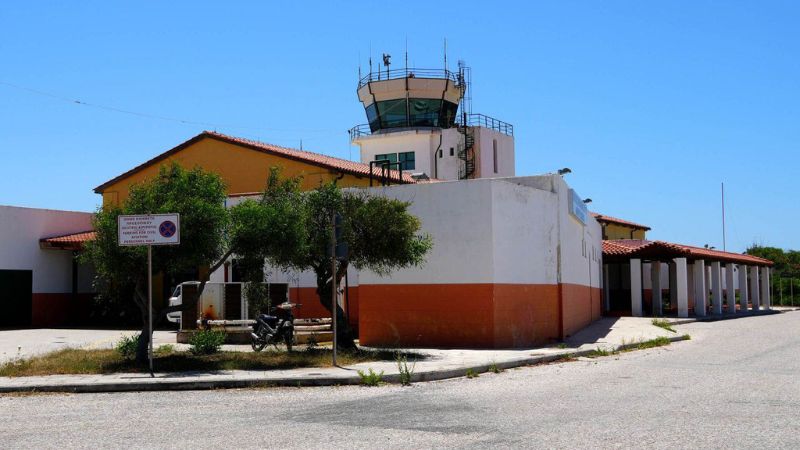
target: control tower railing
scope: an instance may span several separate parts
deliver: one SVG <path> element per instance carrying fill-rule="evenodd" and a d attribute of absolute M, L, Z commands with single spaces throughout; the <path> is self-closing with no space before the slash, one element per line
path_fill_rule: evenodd
<path fill-rule="evenodd" d="M 465 124 L 463 115 L 459 115 L 456 120 L 456 123 L 460 126 L 475 126 L 482 127 L 494 130 L 506 135 L 510 136 L 514 135 L 513 125 L 509 123 L 481 114 L 470 114 L 466 116 L 466 122 Z"/>
<path fill-rule="evenodd" d="M 459 77 L 459 73 L 444 69 L 430 69 L 405 68 L 401 69 L 395 69 L 371 72 L 359 80 L 358 89 L 371 82 L 407 78 L 425 78 L 448 79 L 460 85 L 462 82 Z"/>
<path fill-rule="evenodd" d="M 494 130 L 506 135 L 514 137 L 514 128 L 512 124 L 481 114 L 471 114 L 466 117 L 466 126 L 475 126 L 482 127 Z M 373 134 L 368 124 L 359 124 L 348 130 L 351 141 L 363 136 L 368 136 Z M 462 115 L 459 115 L 456 120 L 456 126 L 463 126 L 464 119 Z M 394 131 L 401 131 L 409 128 L 399 128 Z"/>

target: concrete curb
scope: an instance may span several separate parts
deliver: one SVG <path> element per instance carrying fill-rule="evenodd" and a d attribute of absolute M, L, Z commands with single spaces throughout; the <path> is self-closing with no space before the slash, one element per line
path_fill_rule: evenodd
<path fill-rule="evenodd" d="M 22 386 L 0 386 L 0 393 L 28 392 L 99 393 L 119 392 L 201 390 L 270 387 L 294 387 L 317 386 L 361 385 L 361 378 L 356 374 L 338 376 L 301 377 L 229 379 L 222 378 L 207 380 L 167 380 L 156 378 L 144 378 L 139 381 L 126 382 L 70 383 L 33 384 Z M 478 374 L 486 373 L 495 367 L 502 370 L 520 367 L 554 362 L 572 358 L 591 355 L 596 349 L 568 351 L 546 355 L 538 355 L 499 362 L 476 365 L 465 365 L 448 369 L 430 370 L 414 373 L 411 382 L 427 382 L 464 377 L 469 369 Z M 596 347 L 612 352 L 635 349 L 640 343 L 604 347 L 600 344 Z M 383 375 L 383 383 L 400 384 L 400 373 Z M 690 339 L 687 335 L 668 336 L 670 343 Z"/>
<path fill-rule="evenodd" d="M 678 325 L 699 322 L 714 322 L 718 321 L 760 316 L 777 314 L 781 314 L 792 311 L 794 310 L 781 310 L 772 309 L 768 310 L 764 310 L 754 311 L 750 310 L 746 313 L 739 312 L 732 314 L 713 315 L 697 318 L 691 318 L 675 319 L 667 318 L 670 322 L 671 325 Z"/>

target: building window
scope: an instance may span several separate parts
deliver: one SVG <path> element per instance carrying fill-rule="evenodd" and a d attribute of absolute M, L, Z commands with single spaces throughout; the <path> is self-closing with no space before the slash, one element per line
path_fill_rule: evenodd
<path fill-rule="evenodd" d="M 399 162 L 401 170 L 415 170 L 415 152 L 402 152 L 400 153 L 379 154 L 375 155 L 375 161 L 387 160 L 393 164 Z"/>
<path fill-rule="evenodd" d="M 401 165 L 402 170 L 415 170 L 415 152 L 403 152 L 399 154 L 399 161 Z"/>
<path fill-rule="evenodd" d="M 498 158 L 497 141 L 495 138 L 493 141 L 493 163 L 494 173 L 498 173 Z"/>
<path fill-rule="evenodd" d="M 375 155 L 375 160 L 378 161 L 387 160 L 391 163 L 396 163 L 397 161 L 397 154 L 395 153 L 391 153 L 389 154 L 379 154 Z"/>
<path fill-rule="evenodd" d="M 452 156 L 454 156 L 454 147 L 450 147 L 449 151 L 449 155 Z"/>

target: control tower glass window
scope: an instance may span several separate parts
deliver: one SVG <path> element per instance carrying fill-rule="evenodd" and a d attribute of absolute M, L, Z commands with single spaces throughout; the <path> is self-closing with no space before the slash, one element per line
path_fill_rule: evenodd
<path fill-rule="evenodd" d="M 384 129 L 412 127 L 430 127 L 449 128 L 454 126 L 458 104 L 438 99 L 414 98 L 408 99 L 403 98 L 375 102 L 365 108 L 371 131 L 375 132 Z"/>

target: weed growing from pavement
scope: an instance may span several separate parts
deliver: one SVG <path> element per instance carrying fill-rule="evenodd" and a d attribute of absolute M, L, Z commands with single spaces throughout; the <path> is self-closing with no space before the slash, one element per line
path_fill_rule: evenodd
<path fill-rule="evenodd" d="M 651 322 L 652 324 L 653 325 L 664 329 L 671 332 L 676 333 L 676 330 L 672 328 L 671 323 L 668 321 L 664 319 L 653 318 Z"/>
<path fill-rule="evenodd" d="M 502 372 L 503 370 L 494 362 L 492 362 L 488 369 L 489 372 L 497 374 Z"/>
<path fill-rule="evenodd" d="M 367 373 L 361 370 L 356 370 L 361 379 L 361 384 L 366 386 L 373 387 L 381 385 L 383 381 L 384 370 L 378 373 L 371 368 L 369 368 Z"/>
<path fill-rule="evenodd" d="M 689 334 L 685 334 L 680 337 L 684 340 L 691 340 L 691 336 Z"/>
<path fill-rule="evenodd" d="M 568 347 L 567 344 L 562 342 L 557 345 L 557 348 L 562 349 L 566 349 Z"/>
<path fill-rule="evenodd" d="M 479 377 L 479 375 L 477 371 L 476 371 L 472 368 L 468 368 L 466 371 L 465 376 L 470 379 Z"/>
<path fill-rule="evenodd" d="M 598 346 L 596 349 L 585 355 L 586 357 L 590 358 L 594 358 L 598 357 L 607 356 L 617 353 L 616 351 L 610 351 L 606 349 L 602 348 Z"/>
<path fill-rule="evenodd" d="M 637 344 L 636 349 L 640 350 L 670 345 L 671 343 L 670 339 L 666 337 L 659 337 L 645 341 L 643 341 Z"/>
<path fill-rule="evenodd" d="M 412 363 L 411 367 L 408 366 L 408 359 L 406 355 L 399 351 L 396 355 L 396 362 L 398 367 L 399 375 L 399 380 L 402 386 L 407 386 L 411 385 L 416 362 Z"/>

